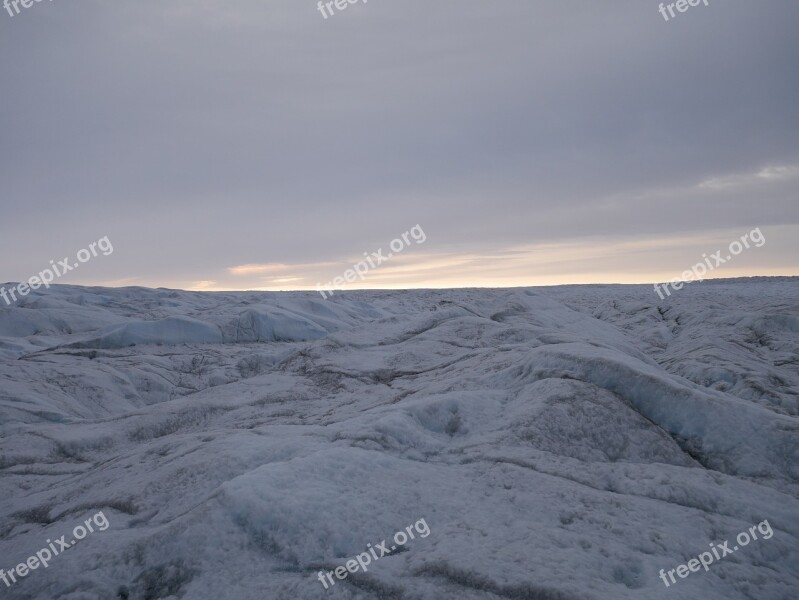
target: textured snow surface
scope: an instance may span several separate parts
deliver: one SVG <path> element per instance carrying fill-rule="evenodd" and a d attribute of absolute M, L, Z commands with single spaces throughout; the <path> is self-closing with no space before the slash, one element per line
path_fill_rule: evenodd
<path fill-rule="evenodd" d="M 573 286 L 521 289 L 338 293 L 326 301 L 317 293 L 195 293 L 160 289 L 59 286 L 33 292 L 14 307 L 0 307 L 0 569 L 9 570 L 101 509 L 111 523 L 8 588 L 0 581 L 0 597 L 71 600 L 118 599 L 470 599 L 557 600 L 642 598 L 795 600 L 799 595 L 799 280 L 695 283 L 661 301 L 650 286 Z M 431 531 L 325 591 L 315 573 L 333 568 L 423 518 Z M 767 519 L 774 532 L 666 588 L 658 575 Z"/>

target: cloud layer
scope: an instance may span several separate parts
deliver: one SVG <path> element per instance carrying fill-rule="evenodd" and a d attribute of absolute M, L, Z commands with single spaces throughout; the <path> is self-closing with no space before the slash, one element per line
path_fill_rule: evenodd
<path fill-rule="evenodd" d="M 241 1 L 182 0 L 124 3 L 90 1 L 39 3 L 17 16 L 0 15 L 0 66 L 4 111 L 0 111 L 2 199 L 0 279 L 20 280 L 105 234 L 115 242 L 115 256 L 78 272 L 70 282 L 157 285 L 199 288 L 311 288 L 340 274 L 361 254 L 383 246 L 418 222 L 428 234 L 428 242 L 369 274 L 368 286 L 499 285 L 600 281 L 649 281 L 685 268 L 701 255 L 759 225 L 770 242 L 718 274 L 799 274 L 799 102 L 799 41 L 795 35 L 799 4 L 792 0 L 710 2 L 665 23 L 651 0 L 602 3 L 507 0 L 499 4 L 466 0 L 372 0 L 323 19 L 311 0 Z"/>

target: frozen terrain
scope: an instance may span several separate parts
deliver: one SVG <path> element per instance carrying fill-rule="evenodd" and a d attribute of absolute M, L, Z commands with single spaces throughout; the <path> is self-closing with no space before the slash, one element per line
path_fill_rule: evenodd
<path fill-rule="evenodd" d="M 111 523 L 7 588 L 0 581 L 0 598 L 75 600 L 446 599 L 578 600 L 587 599 L 795 600 L 799 595 L 799 278 L 694 284 L 661 301 L 650 286 L 574 286 L 520 289 L 339 293 L 325 301 L 316 293 L 195 293 L 160 289 L 59 286 L 31 293 L 16 306 L 0 308 L 0 567 L 8 571 L 100 510 Z M 431 532 L 325 590 L 317 577 L 318 570 L 331 570 L 422 518 Z M 766 519 L 774 532 L 666 588 L 657 573 L 673 568 Z"/>

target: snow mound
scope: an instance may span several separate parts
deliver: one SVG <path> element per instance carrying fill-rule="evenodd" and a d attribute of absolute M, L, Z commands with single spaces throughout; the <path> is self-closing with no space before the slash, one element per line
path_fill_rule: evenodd
<path fill-rule="evenodd" d="M 168 317 L 154 321 L 135 321 L 112 327 L 109 331 L 96 337 L 69 345 L 68 347 L 80 348 L 115 349 L 138 345 L 218 344 L 223 342 L 222 334 L 216 326 L 189 317 Z"/>
<path fill-rule="evenodd" d="M 328 332 L 318 324 L 304 317 L 276 308 L 268 309 L 259 307 L 245 310 L 226 329 L 225 341 L 241 343 L 255 342 L 286 341 L 310 341 L 326 336 Z"/>

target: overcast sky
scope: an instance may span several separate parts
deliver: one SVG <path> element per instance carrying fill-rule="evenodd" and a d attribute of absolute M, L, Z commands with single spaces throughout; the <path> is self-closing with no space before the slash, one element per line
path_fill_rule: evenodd
<path fill-rule="evenodd" d="M 107 235 L 115 252 L 92 259 L 61 279 L 61 283 L 162 286 L 190 289 L 299 289 L 326 282 L 418 224 L 427 235 L 370 272 L 360 287 L 427 287 L 665 281 L 758 226 L 768 243 L 745 251 L 710 274 L 714 277 L 799 273 L 799 3 L 795 0 L 711 0 L 665 21 L 654 0 L 372 0 L 355 3 L 325 20 L 313 0 L 45 0 L 15 14 L 0 13 L 0 281 L 22 281 Z"/>

